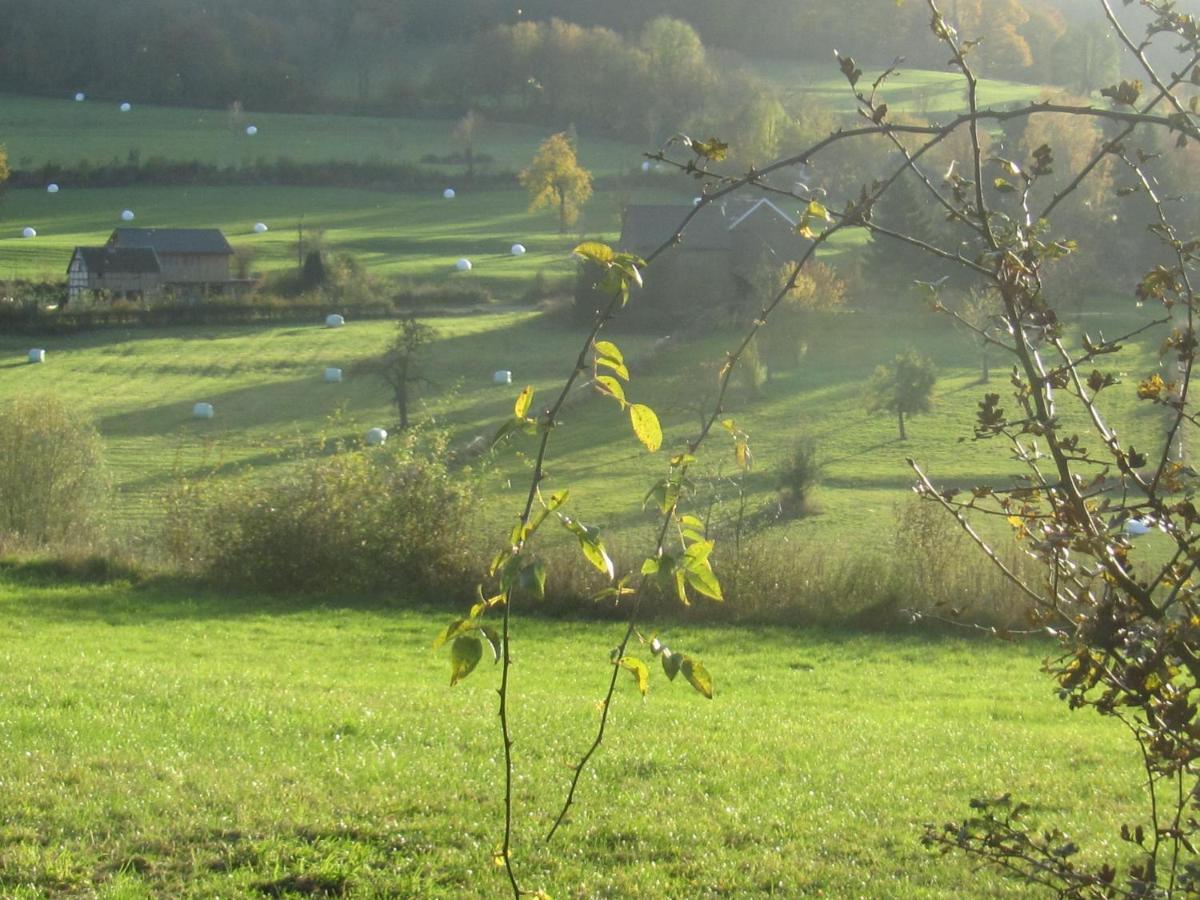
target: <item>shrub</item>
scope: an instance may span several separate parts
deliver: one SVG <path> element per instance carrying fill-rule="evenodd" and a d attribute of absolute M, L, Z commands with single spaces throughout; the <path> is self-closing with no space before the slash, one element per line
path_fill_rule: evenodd
<path fill-rule="evenodd" d="M 786 517 L 799 517 L 811 512 L 811 495 L 823 476 L 823 464 L 815 442 L 810 439 L 802 439 L 794 449 L 779 472 L 779 481 L 777 486 L 781 514 Z"/>
<path fill-rule="evenodd" d="M 220 581 L 263 590 L 294 591 L 341 589 L 396 592 L 407 598 L 428 598 L 429 593 L 451 589 L 469 590 L 476 579 L 466 531 L 475 490 L 469 472 L 452 472 L 444 462 L 445 442 L 440 437 L 430 442 L 418 432 L 410 438 L 391 438 L 386 446 L 347 450 L 290 464 L 285 472 L 266 481 L 248 476 L 206 491 L 205 486 L 180 485 L 169 504 L 168 543 L 177 560 L 188 563 Z"/>
<path fill-rule="evenodd" d="M 14 536 L 26 544 L 39 545 L 89 542 L 99 531 L 99 520 L 108 484 L 102 457 L 102 440 L 91 423 L 66 407 L 57 397 L 44 396 L 9 400 L 0 406 L 0 533 Z"/>

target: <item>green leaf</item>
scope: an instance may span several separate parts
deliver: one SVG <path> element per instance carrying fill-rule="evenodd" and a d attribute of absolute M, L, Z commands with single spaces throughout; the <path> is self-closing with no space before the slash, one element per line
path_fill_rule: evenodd
<path fill-rule="evenodd" d="M 598 540 L 588 541 L 580 538 L 580 546 L 585 557 L 599 571 L 611 579 L 615 576 L 615 568 L 602 543 Z"/>
<path fill-rule="evenodd" d="M 1002 177 L 998 177 L 994 179 L 993 184 L 994 189 L 1002 193 L 1010 193 L 1016 190 L 1012 184 Z"/>
<path fill-rule="evenodd" d="M 610 376 L 598 375 L 594 379 L 601 392 L 611 396 L 618 401 L 623 409 L 626 405 L 625 395 L 622 385 L 617 379 Z"/>
<path fill-rule="evenodd" d="M 659 560 L 652 558 L 647 558 L 643 563 L 640 571 L 642 575 L 648 576 L 657 575 L 660 569 L 660 564 Z"/>
<path fill-rule="evenodd" d="M 708 699 L 713 699 L 713 687 L 712 678 L 702 663 L 689 656 L 684 656 L 680 666 L 680 670 L 691 685 Z"/>
<path fill-rule="evenodd" d="M 521 421 L 517 419 L 509 419 L 499 427 L 492 439 L 490 445 L 493 448 L 521 426 Z"/>
<path fill-rule="evenodd" d="M 516 400 L 514 407 L 514 412 L 517 419 L 525 419 L 532 402 L 533 392 L 532 385 L 525 387 Z"/>
<path fill-rule="evenodd" d="M 679 497 L 679 486 L 668 479 L 662 479 L 654 484 L 643 500 L 643 508 L 652 499 L 664 514 L 674 507 Z"/>
<path fill-rule="evenodd" d="M 686 571 L 682 568 L 677 568 L 673 570 L 673 579 L 677 595 L 681 602 L 686 606 L 690 606 L 690 600 L 686 591 Z"/>
<path fill-rule="evenodd" d="M 599 538 L 600 532 L 598 528 L 587 526 L 567 516 L 561 516 L 563 527 L 577 536 L 583 554 L 599 571 L 603 573 L 611 580 L 616 576 L 613 564 Z"/>
<path fill-rule="evenodd" d="M 446 643 L 473 628 L 473 622 L 469 619 L 457 619 L 441 631 L 435 639 L 432 645 L 432 650 L 436 651 Z"/>
<path fill-rule="evenodd" d="M 460 636 L 453 642 L 451 657 L 452 671 L 450 684 L 453 686 L 471 673 L 475 668 L 482 657 L 483 648 L 481 639 L 471 636 Z"/>
<path fill-rule="evenodd" d="M 573 255 L 589 260 L 602 265 L 607 265 L 614 260 L 616 255 L 613 249 L 604 243 L 591 241 L 578 244 L 572 251 Z"/>
<path fill-rule="evenodd" d="M 649 670 L 645 663 L 636 657 L 626 656 L 619 659 L 618 665 L 623 668 L 630 671 L 636 682 L 640 693 L 645 697 L 648 691 L 649 681 Z"/>
<path fill-rule="evenodd" d="M 540 560 L 534 560 L 522 568 L 517 582 L 518 589 L 524 594 L 538 600 L 543 600 L 545 596 L 546 569 L 544 563 Z"/>
<path fill-rule="evenodd" d="M 619 363 L 624 363 L 623 355 L 617 346 L 612 342 L 600 340 L 593 343 L 594 350 L 597 356 L 611 359 Z"/>
<path fill-rule="evenodd" d="M 678 653 L 673 653 L 668 649 L 664 649 L 661 658 L 664 671 L 667 676 L 670 680 L 674 680 L 680 670 L 684 657 Z"/>
<path fill-rule="evenodd" d="M 660 424 L 657 416 L 651 408 L 642 404 L 630 404 L 629 409 L 633 429 L 640 442 L 651 452 L 655 452 L 660 448 L 663 436 Z"/>
<path fill-rule="evenodd" d="M 633 262 L 623 258 L 628 256 L 628 254 L 621 254 L 613 264 L 614 268 L 620 272 L 626 287 L 630 284 L 634 284 L 640 288 L 644 287 L 644 282 L 639 267 Z"/>
<path fill-rule="evenodd" d="M 500 569 L 499 576 L 499 587 L 502 592 L 507 593 L 516 582 L 520 574 L 522 562 L 522 557 L 514 555 L 507 559 Z"/>
<path fill-rule="evenodd" d="M 495 662 L 499 662 L 501 655 L 501 640 L 499 635 L 493 628 L 486 626 L 481 626 L 479 630 L 483 635 L 492 651 Z"/>
<path fill-rule="evenodd" d="M 687 583 L 698 592 L 714 600 L 720 601 L 724 600 L 719 582 L 708 563 L 694 566 L 688 566 L 684 571 Z"/>

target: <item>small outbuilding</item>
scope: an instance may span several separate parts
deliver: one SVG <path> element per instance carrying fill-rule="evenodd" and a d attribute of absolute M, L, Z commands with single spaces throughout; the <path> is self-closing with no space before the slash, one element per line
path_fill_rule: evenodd
<path fill-rule="evenodd" d="M 110 296 L 140 300 L 157 294 L 163 289 L 163 274 L 159 259 L 151 248 L 76 247 L 68 267 L 68 298 L 72 304 L 90 294 L 106 294 Z"/>

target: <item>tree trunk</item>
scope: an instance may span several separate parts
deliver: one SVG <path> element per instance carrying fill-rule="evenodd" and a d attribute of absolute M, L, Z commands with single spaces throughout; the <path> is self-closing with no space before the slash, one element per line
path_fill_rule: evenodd
<path fill-rule="evenodd" d="M 990 373 L 988 353 L 986 347 L 981 349 L 981 372 L 980 383 L 985 384 L 989 383 L 990 377 Z"/>
<path fill-rule="evenodd" d="M 558 190 L 560 219 L 560 233 L 566 234 L 567 230 L 567 216 L 565 206 L 565 192 Z"/>
<path fill-rule="evenodd" d="M 901 441 L 905 441 L 907 438 L 905 427 L 903 411 L 897 411 L 899 432 L 899 437 Z"/>

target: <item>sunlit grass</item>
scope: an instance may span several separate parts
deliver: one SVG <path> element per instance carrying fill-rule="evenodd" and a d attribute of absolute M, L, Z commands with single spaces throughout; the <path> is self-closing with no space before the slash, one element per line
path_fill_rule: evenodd
<path fill-rule="evenodd" d="M 620 231 L 620 207 L 631 198 L 619 191 L 601 191 L 591 200 L 575 230 L 563 235 L 552 212 L 528 213 L 526 194 L 518 189 L 480 192 L 460 191 L 454 200 L 444 200 L 439 192 L 415 194 L 329 188 L 209 187 L 74 189 L 66 185 L 57 195 L 38 190 L 14 190 L 7 192 L 0 234 L 0 278 L 64 278 L 74 247 L 101 245 L 121 222 L 122 209 L 134 210 L 136 227 L 220 227 L 234 248 L 252 253 L 251 271 L 266 272 L 296 266 L 301 227 L 309 248 L 319 240 L 331 253 L 349 253 L 374 276 L 437 283 L 464 282 L 485 285 L 506 300 L 518 299 L 539 271 L 557 280 L 574 273 L 569 254 L 581 233 L 615 242 Z M 646 200 L 668 201 L 675 196 L 658 180 L 641 195 Z M 475 266 L 470 273 L 457 273 L 454 262 L 466 256 Z M 521 258 L 510 255 L 513 243 L 522 243 L 529 251 Z M 267 234 L 256 234 L 252 228 L 260 221 L 269 226 Z M 24 226 L 35 227 L 37 238 L 22 238 Z"/>
<path fill-rule="evenodd" d="M 90 99 L 80 104 L 67 97 L 60 99 L 6 95 L 0 97 L 0 128 L 12 167 L 35 170 L 49 163 L 72 166 L 83 160 L 93 165 L 127 161 L 132 153 L 143 162 L 153 158 L 240 167 L 262 159 L 272 162 L 281 157 L 300 162 L 344 161 L 419 164 L 425 155 L 445 156 L 461 149 L 451 136 L 457 120 L 450 118 L 381 117 L 270 113 L 248 110 L 236 115 L 227 110 L 162 107 L 134 103 L 130 112 L 120 113 L 117 102 Z M 474 152 L 494 157 L 493 169 L 515 171 L 527 165 L 539 143 L 556 128 L 488 121 L 479 131 Z M 638 167 L 642 148 L 604 138 L 582 135 L 580 142 L 580 161 L 600 174 L 622 174 Z M 463 165 L 430 167 L 451 177 L 463 173 Z M 252 137 L 245 132 L 251 124 L 258 130 Z"/>
<path fill-rule="evenodd" d="M 96 419 L 120 490 L 113 510 L 119 519 L 153 528 L 162 495 L 182 473 L 198 474 L 220 464 L 226 474 L 247 463 L 266 471 L 324 432 L 356 441 L 368 427 L 395 422 L 389 390 L 368 368 L 392 336 L 390 322 L 351 322 L 338 331 L 312 325 L 111 331 L 35 339 L 49 352 L 42 366 L 23 363 L 31 337 L 0 337 L 0 358 L 10 360 L 0 383 L 0 397 L 52 391 Z M 752 509 L 772 503 L 780 466 L 800 439 L 815 439 L 826 468 L 815 498 L 816 513 L 787 525 L 788 533 L 813 541 L 834 543 L 865 534 L 885 543 L 913 480 L 904 458 L 914 456 L 939 480 L 964 488 L 1012 474 L 1015 466 L 999 443 L 970 439 L 977 405 L 986 390 L 1002 392 L 1007 378 L 998 359 L 990 387 L 978 385 L 977 353 L 966 339 L 905 293 L 895 299 L 910 310 L 813 316 L 807 352 L 797 367 L 778 369 L 757 400 L 736 383 L 724 408 L 749 435 L 756 465 L 744 480 Z M 424 368 L 433 385 L 424 389 L 417 417 L 450 429 L 456 445 L 493 435 L 523 384 L 536 387 L 535 404 L 547 403 L 578 349 L 579 328 L 529 312 L 433 319 L 440 338 L 429 350 Z M 565 409 L 551 445 L 547 488 L 570 487 L 576 513 L 633 543 L 655 520 L 641 500 L 666 466 L 664 454 L 648 454 L 635 440 L 626 417 L 611 401 L 582 397 Z M 657 408 L 666 434 L 665 448 L 677 448 L 696 432 L 699 403 L 712 401 L 715 363 L 732 344 L 735 334 L 720 331 L 651 353 L 657 333 L 614 335 L 631 364 L 630 398 Z M 911 346 L 933 357 L 940 374 L 933 412 L 909 422 L 909 441 L 899 442 L 891 417 L 867 414 L 864 390 L 875 366 Z M 1133 398 L 1137 380 L 1158 369 L 1157 346 L 1148 340 L 1131 343 L 1120 366 L 1125 383 L 1103 395 L 1113 424 L 1139 447 L 1151 446 L 1160 426 L 1155 411 Z M 483 479 L 480 516 L 491 527 L 505 530 L 527 487 L 530 439 L 518 436 L 499 451 Z M 702 486 L 714 477 L 727 505 L 737 491 L 724 477 L 734 474 L 732 447 L 721 433 L 709 442 L 694 473 Z M 214 403 L 217 416 L 209 422 L 191 419 L 191 406 L 199 400 Z M 1104 320 L 1111 335 L 1141 315 L 1133 310 Z M 345 369 L 341 385 L 321 381 L 326 365 Z M 512 387 L 491 384 L 494 370 L 514 371 Z"/>
<path fill-rule="evenodd" d="M 52 895 L 243 897 L 272 891 L 325 889 L 360 896 L 499 896 L 505 883 L 490 858 L 499 838 L 502 795 L 493 670 L 488 664 L 452 691 L 445 660 L 427 648 L 445 616 L 332 597 L 308 604 L 202 592 L 183 586 L 82 585 L 6 576 L 0 590 L 0 893 L 21 897 Z M 887 634 L 679 627 L 664 636 L 704 660 L 717 684 L 713 702 L 655 672 L 646 702 L 623 680 L 614 705 L 609 737 L 582 785 L 578 805 L 551 847 L 541 840 L 563 794 L 571 762 L 593 730 L 617 625 L 549 623 L 519 615 L 514 634 L 517 864 L 527 884 L 560 896 L 862 895 L 908 897 L 1021 896 L 1022 889 L 956 859 L 927 855 L 918 845 L 923 823 L 962 816 L 971 797 L 1011 792 L 1034 803 L 1037 821 L 1063 826 L 1083 846 L 1110 836 L 1141 791 L 1135 753 L 1117 729 L 1085 713 L 1068 713 L 1037 666 L 1046 647 Z"/>

